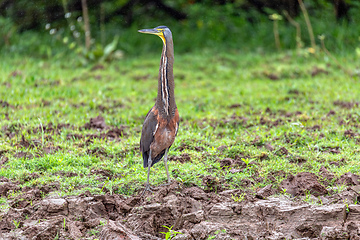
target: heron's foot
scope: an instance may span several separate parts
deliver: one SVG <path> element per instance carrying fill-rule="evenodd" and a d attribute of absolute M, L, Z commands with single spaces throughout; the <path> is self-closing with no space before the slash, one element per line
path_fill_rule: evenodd
<path fill-rule="evenodd" d="M 169 179 L 167 183 L 162 184 L 159 186 L 168 186 L 172 183 L 170 179 Z"/>
<path fill-rule="evenodd" d="M 145 189 L 144 190 L 142 194 L 140 195 L 143 196 L 144 195 L 146 191 L 152 192 L 153 189 L 152 188 L 149 183 L 146 183 Z"/>

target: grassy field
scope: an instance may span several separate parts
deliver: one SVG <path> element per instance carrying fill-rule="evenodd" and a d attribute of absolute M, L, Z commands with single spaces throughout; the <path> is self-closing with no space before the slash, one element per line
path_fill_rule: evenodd
<path fill-rule="evenodd" d="M 347 74 L 326 56 L 321 53 L 316 55 L 291 52 L 279 54 L 244 54 L 240 52 L 231 52 L 220 54 L 212 52 L 199 52 L 191 54 L 176 55 L 174 68 L 177 104 L 181 118 L 179 133 L 168 155 L 174 160 L 169 162 L 171 178 L 190 186 L 194 184 L 205 188 L 204 176 L 213 176 L 222 188 L 249 188 L 253 190 L 271 183 L 276 187 L 287 175 L 305 171 L 317 174 L 322 165 L 336 176 L 349 172 L 360 173 L 359 153 L 360 149 L 359 125 L 360 119 L 359 59 L 350 54 L 337 58 L 351 74 Z M 131 195 L 142 189 L 146 180 L 146 171 L 143 167 L 139 146 L 140 133 L 145 114 L 153 106 L 157 88 L 157 79 L 160 49 L 159 53 L 86 67 L 77 67 L 73 60 L 63 59 L 53 61 L 21 56 L 1 60 L 0 85 L 0 157 L 2 162 L 0 176 L 18 181 L 20 187 L 49 185 L 55 187 L 60 195 L 78 194 L 87 190 L 93 193 L 109 192 Z M 151 180 L 154 185 L 165 183 L 166 177 L 164 166 L 161 161 L 151 169 Z M 99 124 L 90 123 L 90 118 L 97 118 L 100 114 L 106 122 L 98 118 Z M 109 137 L 112 131 L 118 132 L 115 138 Z"/>

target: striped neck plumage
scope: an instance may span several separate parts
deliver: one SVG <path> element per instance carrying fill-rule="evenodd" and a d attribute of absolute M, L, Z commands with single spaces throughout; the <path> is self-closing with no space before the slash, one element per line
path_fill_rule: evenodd
<path fill-rule="evenodd" d="M 164 111 L 167 114 L 165 115 L 169 115 L 169 105 L 170 99 L 168 82 L 167 75 L 167 57 L 165 53 L 166 49 L 166 46 L 164 46 L 161 59 L 161 70 L 160 68 L 161 76 L 161 94 Z"/>
<path fill-rule="evenodd" d="M 160 108 L 162 108 L 164 115 L 169 116 L 172 114 L 172 108 L 174 104 L 174 93 L 173 86 L 174 88 L 173 71 L 173 59 L 172 52 L 166 52 L 168 51 L 172 51 L 172 49 L 167 49 L 167 45 L 165 41 L 164 43 L 161 58 L 160 64 L 159 75 L 159 86 L 158 101 L 160 101 Z"/>

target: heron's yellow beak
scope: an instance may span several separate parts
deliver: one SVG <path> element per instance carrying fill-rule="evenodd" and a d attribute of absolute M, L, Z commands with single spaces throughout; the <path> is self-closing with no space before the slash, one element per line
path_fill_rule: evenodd
<path fill-rule="evenodd" d="M 165 45 L 166 43 L 166 41 L 164 36 L 163 29 L 159 29 L 155 28 L 153 29 L 144 29 L 138 30 L 138 32 L 143 33 L 149 34 L 153 34 L 159 36 L 162 40 Z"/>

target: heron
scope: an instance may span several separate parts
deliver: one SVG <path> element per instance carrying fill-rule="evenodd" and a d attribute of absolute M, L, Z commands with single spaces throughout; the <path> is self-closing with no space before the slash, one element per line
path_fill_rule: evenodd
<path fill-rule="evenodd" d="M 152 29 L 146 29 L 138 30 L 139 33 L 153 34 L 158 36 L 162 39 L 163 45 L 160 63 L 158 81 L 158 91 L 156 101 L 153 107 L 150 109 L 145 118 L 142 129 L 140 143 L 140 149 L 143 159 L 143 167 L 147 169 L 147 182 L 143 194 L 147 191 L 151 191 L 150 182 L 150 169 L 154 164 L 159 162 L 163 157 L 166 171 L 168 184 L 171 183 L 169 172 L 167 164 L 168 158 L 168 153 L 169 149 L 173 143 L 177 134 L 179 126 L 179 114 L 175 100 L 174 89 L 174 77 L 173 72 L 174 54 L 172 34 L 169 28 L 165 26 L 159 26 Z"/>

